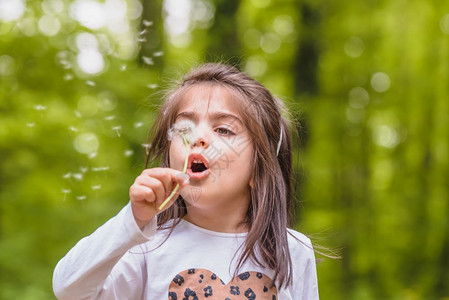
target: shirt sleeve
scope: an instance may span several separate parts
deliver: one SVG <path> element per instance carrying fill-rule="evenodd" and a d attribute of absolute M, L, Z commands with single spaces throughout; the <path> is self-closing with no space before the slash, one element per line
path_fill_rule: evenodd
<path fill-rule="evenodd" d="M 53 289 L 57 299 L 137 299 L 141 297 L 143 286 L 142 270 L 137 257 L 132 255 L 126 255 L 129 249 L 152 239 L 156 233 L 157 221 L 155 217 L 142 231 L 136 223 L 133 216 L 130 204 L 128 204 L 116 216 L 112 218 L 90 235 L 79 241 L 57 264 L 53 276 Z M 120 268 L 120 272 L 113 272 L 114 268 Z M 126 298 L 119 297 L 126 291 Z M 113 274 L 120 274 L 118 277 Z"/>
<path fill-rule="evenodd" d="M 304 281 L 302 293 L 302 298 L 300 299 L 306 299 L 317 300 L 319 299 L 318 286 L 316 266 L 315 257 L 313 251 L 310 256 L 308 258 L 306 262 L 306 266 L 304 270 L 304 275 L 303 277 Z"/>
<path fill-rule="evenodd" d="M 289 236 L 289 240 L 291 255 L 293 266 L 293 276 L 292 299 L 297 300 L 319 300 L 317 273 L 315 256 L 312 244 L 309 238 L 298 232 L 290 230 L 291 236 Z"/>

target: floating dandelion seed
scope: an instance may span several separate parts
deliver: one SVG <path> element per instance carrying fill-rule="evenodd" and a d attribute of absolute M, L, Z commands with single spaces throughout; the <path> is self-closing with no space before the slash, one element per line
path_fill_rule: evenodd
<path fill-rule="evenodd" d="M 63 174 L 62 178 L 63 176 L 63 179 L 71 179 L 69 178 L 73 175 L 70 173 L 65 173 L 67 174 Z"/>
<path fill-rule="evenodd" d="M 150 154 L 149 153 L 149 150 L 151 146 L 151 144 L 142 144 L 142 146 L 145 150 L 146 155 Z"/>
<path fill-rule="evenodd" d="M 134 151 L 129 149 L 125 151 L 124 154 L 126 157 L 132 156 L 134 153 Z"/>
<path fill-rule="evenodd" d="M 154 52 L 153 55 L 154 57 L 158 57 L 163 56 L 164 52 L 162 51 L 156 51 L 158 52 Z"/>
<path fill-rule="evenodd" d="M 152 65 L 154 64 L 154 62 L 152 58 L 144 56 L 142 56 L 142 60 L 143 60 L 145 64 Z"/>
<path fill-rule="evenodd" d="M 193 145 L 196 142 L 197 138 L 194 133 L 195 125 L 192 121 L 181 121 L 176 123 L 171 127 L 167 133 L 167 137 L 171 142 L 175 136 L 181 136 L 182 140 L 185 147 L 185 160 L 183 169 L 182 173 L 185 174 L 187 170 L 189 151 L 189 145 Z M 177 192 L 180 186 L 178 182 L 171 194 L 164 201 L 159 207 L 161 211 L 174 196 Z"/>
<path fill-rule="evenodd" d="M 103 166 L 105 167 L 93 167 L 91 170 L 94 172 L 106 171 L 110 169 L 109 168 L 108 166 Z"/>
<path fill-rule="evenodd" d="M 47 107 L 39 104 L 34 106 L 35 110 L 39 111 L 43 111 L 47 109 Z"/>
<path fill-rule="evenodd" d="M 77 110 L 75 110 L 74 113 L 77 118 L 82 118 L 82 114 Z"/>
<path fill-rule="evenodd" d="M 139 39 L 138 37 L 137 42 L 144 43 L 148 40 L 144 37 L 140 38 Z"/>
<path fill-rule="evenodd" d="M 30 128 L 31 128 L 35 127 L 35 123 L 33 122 L 30 122 L 26 123 L 26 126 Z"/>
<path fill-rule="evenodd" d="M 104 117 L 105 120 L 109 121 L 115 119 L 115 115 L 112 115 Z"/>
<path fill-rule="evenodd" d="M 60 191 L 64 194 L 63 201 L 65 201 L 68 194 L 71 193 L 71 190 L 67 189 L 63 189 Z"/>
<path fill-rule="evenodd" d="M 95 86 L 96 84 L 94 81 L 88 80 L 87 79 L 86 84 L 90 86 Z"/>
<path fill-rule="evenodd" d="M 125 71 L 127 68 L 127 66 L 125 65 L 121 65 L 120 67 L 120 71 Z"/>
<path fill-rule="evenodd" d="M 75 132 L 79 131 L 78 130 L 77 128 L 73 126 L 69 126 L 69 130 Z"/>
<path fill-rule="evenodd" d="M 93 185 L 91 186 L 92 190 L 97 190 L 101 189 L 101 185 Z"/>
<path fill-rule="evenodd" d="M 153 25 L 153 21 L 143 20 L 143 24 L 145 27 L 149 27 L 149 26 Z"/>
<path fill-rule="evenodd" d="M 80 167 L 80 171 L 83 173 L 86 173 L 88 171 L 88 167 Z"/>
<path fill-rule="evenodd" d="M 138 35 L 141 36 L 147 33 L 147 31 L 148 30 L 144 29 L 140 32 L 139 33 Z"/>
<path fill-rule="evenodd" d="M 114 126 L 113 125 L 112 130 L 115 130 L 119 138 L 121 135 L 120 134 L 120 130 L 123 128 L 120 126 Z"/>
<path fill-rule="evenodd" d="M 73 75 L 68 73 L 69 74 L 65 74 L 63 78 L 65 81 L 69 81 L 73 79 L 75 77 Z"/>
<path fill-rule="evenodd" d="M 61 65 L 63 69 L 70 69 L 72 66 L 71 62 L 69 62 L 69 61 L 65 59 L 61 59 L 59 62 Z"/>
<path fill-rule="evenodd" d="M 80 173 L 76 173 L 72 174 L 72 177 L 77 180 L 80 181 L 83 179 L 83 175 Z"/>
<path fill-rule="evenodd" d="M 82 196 L 77 196 L 76 199 L 81 201 L 86 199 L 87 197 L 84 195 L 80 195 Z"/>
<path fill-rule="evenodd" d="M 158 86 L 158 84 L 148 84 L 147 87 L 151 89 L 156 89 Z"/>
<path fill-rule="evenodd" d="M 97 152 L 93 152 L 89 154 L 88 155 L 89 160 L 90 159 L 94 158 L 98 155 Z"/>
<path fill-rule="evenodd" d="M 134 122 L 134 127 L 137 128 L 142 127 L 143 126 L 143 122 L 136 122 L 135 124 Z"/>

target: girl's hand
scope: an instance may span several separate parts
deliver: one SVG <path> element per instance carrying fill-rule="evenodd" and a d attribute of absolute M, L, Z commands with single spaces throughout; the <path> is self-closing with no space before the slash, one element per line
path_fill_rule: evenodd
<path fill-rule="evenodd" d="M 129 191 L 132 210 L 135 220 L 139 227 L 142 228 L 152 220 L 159 212 L 158 208 L 170 194 L 179 182 L 181 188 L 188 184 L 188 175 L 180 172 L 180 171 L 168 168 L 153 168 L 144 170 L 135 180 Z M 165 209 L 171 206 L 178 196 L 179 190 L 178 192 L 173 198 L 168 205 L 165 206 Z"/>

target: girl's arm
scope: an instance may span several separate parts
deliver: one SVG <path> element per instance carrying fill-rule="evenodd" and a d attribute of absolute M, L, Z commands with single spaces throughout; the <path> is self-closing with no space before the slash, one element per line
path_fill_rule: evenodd
<path fill-rule="evenodd" d="M 130 203 L 116 216 L 99 228 L 91 235 L 81 240 L 56 266 L 53 278 L 53 288 L 56 296 L 60 299 L 136 299 L 141 298 L 143 284 L 147 281 L 142 277 L 144 262 L 138 261 L 145 256 L 126 253 L 130 248 L 148 241 L 156 232 L 157 223 L 156 216 L 159 212 L 157 208 L 165 199 L 167 194 L 171 192 L 177 183 L 184 187 L 188 182 L 188 177 L 177 170 L 166 168 L 155 168 L 145 170 L 136 179 L 130 190 Z M 168 208 L 172 202 L 165 208 Z"/>
<path fill-rule="evenodd" d="M 56 266 L 53 277 L 53 286 L 54 292 L 58 299 L 141 299 L 143 282 L 141 266 L 138 260 L 143 258 L 143 255 L 133 255 L 127 254 L 129 249 L 147 241 L 156 233 L 156 217 L 141 231 L 134 219 L 130 205 L 126 205 L 117 216 L 111 219 L 89 236 L 79 241 Z M 130 294 L 123 298 L 118 297 L 125 292 Z"/>

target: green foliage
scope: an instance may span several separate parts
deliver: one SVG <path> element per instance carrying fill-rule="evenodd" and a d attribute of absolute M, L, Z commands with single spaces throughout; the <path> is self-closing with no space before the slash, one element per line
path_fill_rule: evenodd
<path fill-rule="evenodd" d="M 219 60 L 237 64 L 285 100 L 293 115 L 300 123 L 295 143 L 298 207 L 296 228 L 311 235 L 317 244 L 342 250 L 342 260 L 325 259 L 318 267 L 321 299 L 449 299 L 449 101 L 448 79 L 449 75 L 449 5 L 422 0 L 406 1 L 281 1 L 259 0 L 228 1 L 196 0 L 187 16 L 188 26 L 176 34 L 169 31 L 169 1 L 144 1 L 141 15 L 136 1 L 129 1 L 124 26 L 94 28 L 76 21 L 70 12 L 72 1 L 26 1 L 26 10 L 19 19 L 0 22 L 0 299 L 52 299 L 51 278 L 55 263 L 79 240 L 117 213 L 128 202 L 128 188 L 143 167 L 147 131 L 157 110 L 161 88 L 193 65 L 204 61 Z M 92 47 L 93 36 L 105 65 L 98 71 L 93 60 L 83 69 L 78 61 L 82 47 Z"/>

